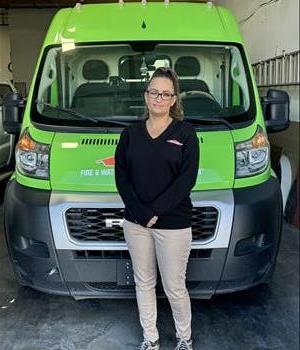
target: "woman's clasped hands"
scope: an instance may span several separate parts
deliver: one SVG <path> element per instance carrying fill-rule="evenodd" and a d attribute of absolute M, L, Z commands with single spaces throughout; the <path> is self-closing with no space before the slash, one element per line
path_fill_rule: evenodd
<path fill-rule="evenodd" d="M 147 227 L 150 227 L 155 224 L 158 218 L 158 216 L 153 216 L 150 220 L 147 225 Z"/>

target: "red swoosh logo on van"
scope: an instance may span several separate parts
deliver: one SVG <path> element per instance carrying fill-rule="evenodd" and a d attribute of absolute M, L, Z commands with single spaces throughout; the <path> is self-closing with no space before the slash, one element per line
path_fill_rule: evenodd
<path fill-rule="evenodd" d="M 115 166 L 115 157 L 113 156 L 111 157 L 105 158 L 96 160 L 96 164 L 103 164 L 104 166 L 109 167 Z"/>

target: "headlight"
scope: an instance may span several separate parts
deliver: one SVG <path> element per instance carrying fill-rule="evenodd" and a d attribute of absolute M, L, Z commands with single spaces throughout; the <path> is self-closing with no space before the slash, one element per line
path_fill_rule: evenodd
<path fill-rule="evenodd" d="M 235 144 L 236 166 L 235 176 L 236 178 L 249 176 L 261 173 L 266 169 L 269 163 L 270 147 L 267 137 L 262 128 L 259 125 L 253 138 L 244 142 Z"/>
<path fill-rule="evenodd" d="M 49 179 L 49 155 L 50 145 L 36 142 L 32 139 L 26 128 L 20 138 L 16 147 L 16 165 L 17 169 L 21 174 L 32 177 L 38 178 Z"/>

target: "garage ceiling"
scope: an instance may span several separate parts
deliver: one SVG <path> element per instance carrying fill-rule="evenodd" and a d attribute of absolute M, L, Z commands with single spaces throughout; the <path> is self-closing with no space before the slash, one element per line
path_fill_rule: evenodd
<path fill-rule="evenodd" d="M 64 0 L 58 1 L 52 0 L 41 1 L 43 0 L 37 1 L 15 0 L 0 0 L 0 8 L 4 8 L 8 9 L 13 8 L 47 8 L 52 7 L 50 8 L 57 7 L 55 8 L 63 7 L 67 7 L 74 6 L 78 1 L 84 4 L 93 3 L 106 3 L 113 2 L 117 3 L 118 0 L 87 0 L 82 1 L 78 0 Z M 138 2 L 140 1 L 134 0 L 124 0 L 124 2 Z M 193 0 L 193 2 L 206 2 L 208 1 L 202 0 Z M 176 2 L 181 1 L 187 1 L 185 0 L 176 0 Z M 162 0 L 156 0 L 157 1 L 162 2 Z M 152 0 L 150 2 L 156 1 Z"/>
<path fill-rule="evenodd" d="M 73 6 L 78 2 L 86 3 L 113 2 L 113 1 L 106 0 L 102 1 L 97 0 L 85 1 L 67 0 L 57 1 L 53 0 L 41 1 L 37 1 L 15 0 L 0 0 L 0 7 L 9 9 L 10 8 L 39 8 L 60 7 L 64 7 L 69 6 L 67 7 Z"/>

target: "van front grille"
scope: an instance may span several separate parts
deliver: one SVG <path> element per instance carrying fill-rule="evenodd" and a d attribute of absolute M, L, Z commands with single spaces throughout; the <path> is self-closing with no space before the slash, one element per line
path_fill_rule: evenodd
<path fill-rule="evenodd" d="M 66 221 L 69 233 L 72 238 L 78 241 L 85 242 L 123 242 L 125 241 L 123 233 L 122 222 L 124 215 L 124 208 L 71 208 L 66 211 Z M 210 238 L 215 234 L 215 232 L 218 220 L 218 210 L 213 207 L 193 207 L 192 221 L 193 241 L 199 241 Z"/>
<path fill-rule="evenodd" d="M 135 284 L 124 285 L 120 285 L 115 282 L 88 282 L 84 284 L 93 289 L 100 290 L 135 290 Z M 186 286 L 188 290 L 195 288 L 199 286 L 199 281 L 186 281 Z M 160 279 L 159 275 L 158 274 L 158 279 L 156 287 L 156 291 L 159 292 L 163 292 L 163 286 Z"/>
<path fill-rule="evenodd" d="M 88 260 L 109 259 L 130 259 L 130 255 L 128 250 L 75 250 L 74 252 L 73 250 L 73 255 L 74 259 L 79 260 Z"/>
<path fill-rule="evenodd" d="M 74 250 L 73 253 L 73 258 L 77 260 L 94 260 L 92 261 L 107 259 L 121 259 L 121 260 L 125 259 L 130 259 L 130 254 L 128 250 Z M 192 249 L 189 256 L 190 259 L 206 259 L 210 258 L 212 253 L 212 249 Z"/>

